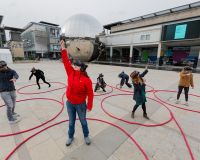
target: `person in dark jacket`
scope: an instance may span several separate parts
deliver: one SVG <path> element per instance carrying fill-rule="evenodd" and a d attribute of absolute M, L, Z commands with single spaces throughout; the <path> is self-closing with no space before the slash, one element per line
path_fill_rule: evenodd
<path fill-rule="evenodd" d="M 97 83 L 96 83 L 94 92 L 95 92 L 99 89 L 102 88 L 103 91 L 106 92 L 105 88 L 106 86 L 106 84 L 103 78 L 105 76 L 101 73 L 100 73 L 97 79 Z"/>
<path fill-rule="evenodd" d="M 133 98 L 136 102 L 136 103 L 133 109 L 131 117 L 134 118 L 134 116 L 136 109 L 140 106 L 138 105 L 142 105 L 143 113 L 143 117 L 147 119 L 149 119 L 149 117 L 147 115 L 145 101 L 146 103 L 146 94 L 145 87 L 146 85 L 143 78 L 148 72 L 148 71 L 147 67 L 146 67 L 144 72 L 141 74 L 137 71 L 132 72 L 130 76 L 132 79 L 133 84 L 134 88 L 134 93 Z"/>
<path fill-rule="evenodd" d="M 42 70 L 38 69 L 36 69 L 33 67 L 31 71 L 31 74 L 29 78 L 30 81 L 33 75 L 36 77 L 36 82 L 38 86 L 38 89 L 40 89 L 40 87 L 39 80 L 42 79 L 44 83 L 48 84 L 50 88 L 51 86 L 51 84 L 45 80 L 44 72 Z"/>
<path fill-rule="evenodd" d="M 123 71 L 117 76 L 120 78 L 121 78 L 120 85 L 120 87 L 121 89 L 124 84 L 125 83 L 130 89 L 132 87 L 130 83 L 128 83 L 129 79 L 129 76 Z"/>
<path fill-rule="evenodd" d="M 7 107 L 7 117 L 10 124 L 12 124 L 17 123 L 20 119 L 19 120 L 19 116 L 16 112 L 15 114 L 16 96 L 16 91 L 14 83 L 18 78 L 19 77 L 17 73 L 13 70 L 8 67 L 7 68 L 7 63 L 4 61 L 0 61 L 0 93 L 1 97 L 4 102 L 6 107 Z"/>
<path fill-rule="evenodd" d="M 66 146 L 70 146 L 74 139 L 75 128 L 76 114 L 77 113 L 82 126 L 83 133 L 86 145 L 91 145 L 91 141 L 89 137 L 89 131 L 87 122 L 86 117 L 86 112 L 92 110 L 93 104 L 94 92 L 93 94 L 92 82 L 87 73 L 86 70 L 88 66 L 82 62 L 78 60 L 76 60 L 75 59 L 73 67 L 68 57 L 68 53 L 65 47 L 65 43 L 62 39 L 60 43 L 61 47 L 61 53 L 62 59 L 68 78 L 67 86 L 66 91 L 67 102 L 66 102 L 69 119 L 68 139 L 66 143 Z M 87 104 L 86 102 L 87 99 Z"/>

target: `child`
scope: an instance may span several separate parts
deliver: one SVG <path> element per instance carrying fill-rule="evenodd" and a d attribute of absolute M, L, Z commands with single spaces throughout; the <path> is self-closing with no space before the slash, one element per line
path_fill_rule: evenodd
<path fill-rule="evenodd" d="M 193 76 L 191 72 L 193 70 L 188 66 L 186 66 L 180 73 L 180 77 L 178 89 L 177 98 L 176 104 L 179 104 L 180 103 L 179 99 L 183 89 L 184 89 L 185 95 L 185 105 L 188 106 L 188 96 L 190 84 L 193 90 L 194 86 L 193 81 Z"/>
<path fill-rule="evenodd" d="M 106 86 L 106 84 L 103 78 L 105 76 L 102 74 L 103 73 L 99 74 L 99 77 L 98 75 L 97 81 L 94 92 L 95 92 L 99 89 L 102 88 L 103 91 L 106 92 L 105 88 Z"/>
<path fill-rule="evenodd" d="M 124 72 L 123 70 L 118 76 L 120 79 L 121 77 L 120 88 L 123 88 L 121 87 L 125 84 L 124 83 L 130 88 L 132 87 L 130 83 L 128 83 L 129 79 L 129 76 L 125 73 Z"/>
<path fill-rule="evenodd" d="M 45 80 L 44 72 L 38 69 L 36 69 L 33 67 L 31 71 L 32 72 L 29 78 L 30 81 L 32 77 L 34 74 L 36 78 L 36 82 L 38 86 L 38 89 L 40 89 L 40 87 L 39 80 L 42 79 L 44 83 L 48 84 L 50 88 L 51 86 L 52 85 Z"/>
<path fill-rule="evenodd" d="M 144 72 L 141 74 L 137 71 L 132 72 L 130 76 L 132 79 L 133 84 L 134 88 L 134 93 L 133 98 L 136 102 L 135 106 L 134 106 L 131 117 L 134 118 L 134 116 L 136 109 L 140 106 L 138 105 L 142 105 L 143 113 L 143 117 L 147 119 L 149 119 L 149 117 L 147 115 L 146 110 L 146 106 L 145 104 L 146 100 L 146 96 L 145 87 L 146 85 L 143 79 L 143 77 L 147 74 L 148 70 L 147 67 L 146 67 Z"/>

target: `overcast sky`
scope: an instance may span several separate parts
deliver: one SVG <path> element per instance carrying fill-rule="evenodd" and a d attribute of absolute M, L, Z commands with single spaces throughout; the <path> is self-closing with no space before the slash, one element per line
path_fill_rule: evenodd
<path fill-rule="evenodd" d="M 7 26 L 16 27 L 22 28 L 30 22 L 34 22 L 45 21 L 58 24 L 63 26 L 65 21 L 71 16 L 75 14 L 82 13 L 89 14 L 93 16 L 103 25 L 111 23 L 118 21 L 136 17 L 140 16 L 154 12 L 179 6 L 191 3 L 198 2 L 198 0 L 70 0 L 72 1 L 66 0 L 0 0 L 0 15 L 3 15 L 4 17 L 2 24 Z"/>

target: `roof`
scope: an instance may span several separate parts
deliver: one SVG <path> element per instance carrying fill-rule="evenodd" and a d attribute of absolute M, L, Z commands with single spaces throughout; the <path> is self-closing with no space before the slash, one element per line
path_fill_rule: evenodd
<path fill-rule="evenodd" d="M 59 25 L 51 23 L 47 23 L 47 22 L 40 21 L 39 23 L 33 22 L 28 23 L 23 29 L 26 30 L 32 26 L 34 24 L 46 26 L 50 26 L 59 27 Z"/>
<path fill-rule="evenodd" d="M 38 22 L 44 24 L 48 25 L 57 26 L 60 26 L 57 24 L 55 24 L 43 21 Z"/>
<path fill-rule="evenodd" d="M 6 26 L 4 28 L 5 30 L 16 31 L 23 32 L 24 30 L 24 29 L 12 27 Z"/>
<path fill-rule="evenodd" d="M 160 16 L 173 13 L 182 11 L 187 10 L 193 8 L 200 7 L 200 1 L 193 3 L 177 7 L 165 10 L 164 10 L 157 12 L 141 16 L 125 20 L 116 22 L 102 26 L 106 29 L 110 30 L 111 28 L 111 27 L 124 24 L 132 22 L 139 21 L 144 19 L 148 19 L 154 17 Z"/>

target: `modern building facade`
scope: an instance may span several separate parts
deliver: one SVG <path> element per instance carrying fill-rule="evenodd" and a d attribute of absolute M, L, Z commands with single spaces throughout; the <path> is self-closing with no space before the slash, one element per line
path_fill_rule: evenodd
<path fill-rule="evenodd" d="M 59 58 L 60 49 L 59 46 L 60 29 L 59 25 L 45 22 L 42 21 L 38 23 L 33 22 L 29 23 L 24 29 L 25 30 L 21 35 L 24 46 L 25 57 L 30 57 L 37 58 L 41 57 L 46 58 L 55 59 Z"/>
<path fill-rule="evenodd" d="M 7 45 L 6 42 L 6 33 L 4 27 L 3 25 L 2 27 L 3 16 L 0 15 L 0 60 L 3 60 L 7 62 L 7 63 L 11 63 L 13 62 L 12 57 L 10 50 Z"/>
<path fill-rule="evenodd" d="M 106 53 L 100 57 L 99 61 L 109 61 L 121 63 L 147 63 L 161 65 L 175 65 L 179 66 L 184 65 L 189 62 L 196 68 L 198 61 L 200 58 L 200 2 L 194 3 L 178 7 L 162 11 L 146 15 L 130 19 L 106 25 L 104 25 L 105 35 L 100 35 L 100 39 L 106 46 Z"/>
<path fill-rule="evenodd" d="M 9 34 L 5 37 L 7 37 L 6 42 L 7 40 L 7 45 L 10 49 L 13 59 L 13 60 L 18 59 L 22 59 L 24 58 L 24 54 L 23 43 L 21 38 L 21 34 L 24 30 L 23 29 L 11 27 L 6 26 L 4 27 L 6 34 Z"/>

